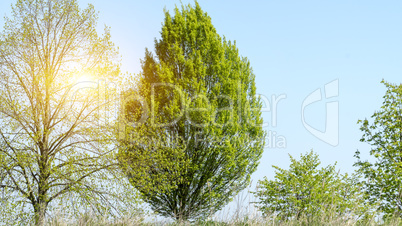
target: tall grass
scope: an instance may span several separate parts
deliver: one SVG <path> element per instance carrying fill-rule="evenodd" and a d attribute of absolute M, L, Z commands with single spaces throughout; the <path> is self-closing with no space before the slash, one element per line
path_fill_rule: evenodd
<path fill-rule="evenodd" d="M 398 217 L 392 217 L 385 220 L 381 218 L 381 214 L 376 214 L 369 218 L 365 219 L 356 220 L 352 218 L 343 216 L 338 216 L 332 208 L 312 218 L 306 216 L 302 216 L 297 219 L 295 217 L 285 221 L 278 219 L 274 214 L 263 216 L 255 207 L 249 196 L 242 194 L 236 200 L 236 207 L 232 212 L 228 209 L 220 212 L 209 219 L 192 222 L 174 222 L 168 219 L 160 220 L 155 219 L 145 220 L 148 216 L 144 215 L 135 216 L 112 219 L 106 216 L 92 215 L 88 214 L 75 219 L 67 219 L 61 215 L 57 215 L 47 219 L 46 226 L 67 226 L 71 225 L 78 226 L 132 226 L 140 225 L 147 226 L 159 225 L 174 226 L 200 225 L 204 226 L 238 226 L 242 225 L 255 226 L 263 226 L 267 225 L 278 226 L 323 225 L 327 226 L 350 225 L 365 225 L 369 226 L 380 225 L 402 225 L 402 220 Z M 21 225 L 33 225 L 31 220 L 30 222 L 21 222 Z M 240 201 L 245 205 L 240 205 Z M 250 202 L 243 202 L 246 200 Z"/>
<path fill-rule="evenodd" d="M 148 222 L 142 222 L 137 219 L 121 219 L 112 221 L 96 217 L 87 216 L 73 221 L 65 221 L 55 218 L 50 221 L 48 221 L 46 225 L 57 226 L 78 225 L 76 226 L 93 226 L 97 225 L 104 226 L 130 226 L 139 225 L 150 226 L 155 225 L 178 226 L 196 225 L 209 226 L 238 226 L 242 225 L 257 226 L 269 225 L 276 226 L 284 226 L 317 225 L 333 226 L 344 225 L 369 225 L 367 226 L 376 225 L 402 225 L 401 219 L 397 217 L 391 218 L 385 221 L 380 219 L 373 218 L 363 222 L 359 222 L 348 219 L 340 218 L 328 218 L 324 215 L 313 219 L 302 217 L 298 219 L 292 219 L 284 222 L 278 220 L 273 217 L 269 218 L 264 218 L 260 217 L 256 218 L 247 217 L 236 219 L 230 219 L 227 221 L 209 220 L 193 222 L 194 223 L 186 222 L 170 222 L 166 221 Z"/>

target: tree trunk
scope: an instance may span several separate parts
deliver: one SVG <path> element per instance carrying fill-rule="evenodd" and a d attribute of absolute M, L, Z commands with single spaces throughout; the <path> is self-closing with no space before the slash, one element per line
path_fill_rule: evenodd
<path fill-rule="evenodd" d="M 35 221 L 35 225 L 40 226 L 44 225 L 45 221 L 45 216 L 47 205 L 47 204 L 44 200 L 40 200 L 34 205 Z"/>
<path fill-rule="evenodd" d="M 48 173 L 47 158 L 43 157 L 42 157 L 39 162 L 40 168 L 40 172 L 38 188 L 38 194 L 37 199 L 34 205 L 35 217 L 35 221 L 36 225 L 44 225 L 45 221 L 45 216 L 48 204 L 48 178 L 49 174 Z M 46 152 L 42 152 L 47 154 L 47 150 Z"/>

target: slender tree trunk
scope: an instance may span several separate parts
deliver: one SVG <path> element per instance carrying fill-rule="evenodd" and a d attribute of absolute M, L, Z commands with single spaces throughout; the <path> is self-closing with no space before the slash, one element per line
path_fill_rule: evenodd
<path fill-rule="evenodd" d="M 48 204 L 48 175 L 49 177 L 47 162 L 47 158 L 45 157 L 47 153 L 47 152 L 46 148 L 43 153 L 42 151 L 42 156 L 39 163 L 40 169 L 39 168 L 40 173 L 38 187 L 38 194 L 36 202 L 34 206 L 35 216 L 35 221 L 36 225 L 44 225 L 45 221 L 45 216 Z"/>
<path fill-rule="evenodd" d="M 35 225 L 40 226 L 41 226 L 45 224 L 45 216 L 47 205 L 46 201 L 43 200 L 39 200 L 34 206 L 35 220 Z"/>

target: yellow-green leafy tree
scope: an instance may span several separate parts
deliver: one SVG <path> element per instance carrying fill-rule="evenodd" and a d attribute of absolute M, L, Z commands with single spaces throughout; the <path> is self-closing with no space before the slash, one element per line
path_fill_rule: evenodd
<path fill-rule="evenodd" d="M 107 100 L 103 101 L 101 96 L 105 94 L 98 83 L 84 81 L 89 79 L 94 80 L 102 79 L 115 81 L 120 73 L 117 50 L 111 41 L 109 28 L 105 27 L 103 35 L 97 34 L 97 14 L 92 5 L 80 10 L 77 0 L 19 0 L 13 5 L 11 17 L 5 18 L 5 25 L 0 37 L 0 189 L 8 194 L 8 201 L 14 201 L 13 208 L 20 206 L 21 211 L 31 210 L 36 224 L 42 224 L 50 208 L 60 206 L 64 211 L 79 212 L 90 209 L 94 212 L 105 212 L 116 214 L 116 203 L 121 197 L 111 189 L 113 179 L 124 181 L 117 170 L 110 128 L 99 123 L 105 121 L 101 116 L 105 111 Z"/>
<path fill-rule="evenodd" d="M 350 176 L 346 174 L 341 174 L 335 169 L 335 165 L 329 165 L 324 167 L 320 167 L 321 162 L 318 155 L 312 151 L 301 155 L 299 160 L 296 159 L 289 155 L 291 163 L 288 169 L 284 169 L 274 166 L 276 172 L 273 180 L 264 179 L 258 182 L 257 192 L 253 192 L 258 199 L 257 204 L 259 209 L 265 217 L 274 219 L 283 222 L 295 220 L 309 224 L 321 224 L 323 218 L 327 221 L 346 222 L 352 222 L 363 221 L 372 217 L 373 206 L 366 205 L 364 198 L 364 194 L 356 176 Z"/>
<path fill-rule="evenodd" d="M 376 160 L 374 161 L 362 160 L 358 150 L 355 156 L 358 159 L 354 166 L 358 167 L 358 171 L 364 179 L 362 183 L 364 186 L 368 203 L 379 203 L 379 210 L 387 217 L 394 216 L 402 218 L 402 84 L 392 84 L 382 80 L 387 90 L 384 96 L 383 104 L 380 109 L 371 116 L 372 122 L 367 119 L 357 121 L 361 125 L 360 130 L 364 133 L 360 141 L 365 142 L 371 145 L 370 155 Z"/>
<path fill-rule="evenodd" d="M 262 103 L 256 95 L 255 76 L 248 60 L 240 55 L 235 43 L 228 41 L 220 36 L 212 24 L 211 19 L 196 2 L 194 6 L 182 6 L 181 10 L 176 7 L 173 15 L 166 11 L 160 39 L 155 41 L 155 54 L 146 51 L 142 66 L 142 71 L 136 78 L 136 86 L 129 90 L 124 113 L 131 123 L 126 123 L 127 139 L 122 139 L 121 157 L 123 165 L 132 183 L 141 193 L 145 201 L 149 203 L 154 211 L 164 216 L 184 221 L 205 218 L 221 209 L 237 194 L 249 184 L 251 175 L 256 169 L 263 151 L 265 133 L 262 127 L 261 107 Z M 144 179 L 149 186 L 144 187 Z"/>

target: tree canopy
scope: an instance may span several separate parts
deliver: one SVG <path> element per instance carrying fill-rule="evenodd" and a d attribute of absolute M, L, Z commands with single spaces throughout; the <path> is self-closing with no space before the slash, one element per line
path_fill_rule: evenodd
<path fill-rule="evenodd" d="M 15 206 L 20 206 L 22 212 L 32 208 L 37 224 L 41 224 L 51 204 L 69 203 L 71 212 L 85 211 L 88 207 L 95 212 L 102 212 L 110 207 L 112 200 L 107 198 L 113 196 L 112 192 L 107 188 L 110 180 L 119 177 L 108 170 L 117 169 L 117 162 L 113 160 L 114 152 L 110 148 L 110 132 L 100 125 L 101 112 L 106 103 L 98 101 L 100 93 L 97 84 L 80 81 L 87 76 L 93 79 L 117 79 L 120 73 L 117 51 L 110 39 L 109 27 L 105 27 L 104 34 L 100 36 L 97 32 L 97 14 L 91 4 L 86 9 L 80 9 L 76 0 L 19 0 L 13 5 L 11 17 L 5 19 L 5 25 L 0 37 L 0 107 L 0 189 L 14 196 Z M 63 212 L 70 208 L 63 207 Z M 32 207 L 24 205 L 28 202 Z"/>
<path fill-rule="evenodd" d="M 368 119 L 357 121 L 361 125 L 360 129 L 364 133 L 360 141 L 369 143 L 372 147 L 369 154 L 377 160 L 373 163 L 361 160 L 359 151 L 356 152 L 357 161 L 354 165 L 358 167 L 358 172 L 362 175 L 365 180 L 363 182 L 367 191 L 367 200 L 372 203 L 380 203 L 379 209 L 390 215 L 395 215 L 402 217 L 402 160 L 402 84 L 396 85 L 382 81 L 387 89 L 381 109 L 375 112 L 371 117 L 373 121 L 371 124 Z"/>
<path fill-rule="evenodd" d="M 196 2 L 194 7 L 190 5 L 175 8 L 173 16 L 166 10 L 160 39 L 155 40 L 155 52 L 146 51 L 142 66 L 142 72 L 138 75 L 135 88 L 127 92 L 127 96 L 132 95 L 131 101 L 127 101 L 125 115 L 132 123 L 127 123 L 126 128 L 130 137 L 122 141 L 124 148 L 120 151 L 133 185 L 141 192 L 144 198 L 158 214 L 180 220 L 204 218 L 221 209 L 235 195 L 249 184 L 250 176 L 256 169 L 263 151 L 265 133 L 262 128 L 261 102 L 256 95 L 255 76 L 248 60 L 240 55 L 235 43 L 228 41 L 220 36 L 212 24 L 211 19 Z M 132 137 L 146 137 L 148 141 L 139 142 Z M 160 190 L 161 178 L 171 178 L 166 181 Z M 149 186 L 143 188 L 144 177 L 148 180 Z M 148 170 L 136 171 L 141 164 Z M 161 156 L 169 156 L 165 162 L 160 162 Z M 146 157 L 147 161 L 139 161 Z"/>
<path fill-rule="evenodd" d="M 319 168 L 321 163 L 318 155 L 312 151 L 301 155 L 299 161 L 290 155 L 291 163 L 288 170 L 273 166 L 276 171 L 274 180 L 268 180 L 265 176 L 264 180 L 259 181 L 257 187 L 255 194 L 258 199 L 257 204 L 262 213 L 268 216 L 273 216 L 283 221 L 295 219 L 300 219 L 307 220 L 307 223 L 311 224 L 317 219 L 350 218 L 352 219 L 365 217 L 369 210 L 368 206 L 365 206 L 363 196 L 358 183 L 357 178 L 351 177 L 346 174 L 343 175 L 336 171 L 335 165 L 329 165 L 325 167 Z"/>

